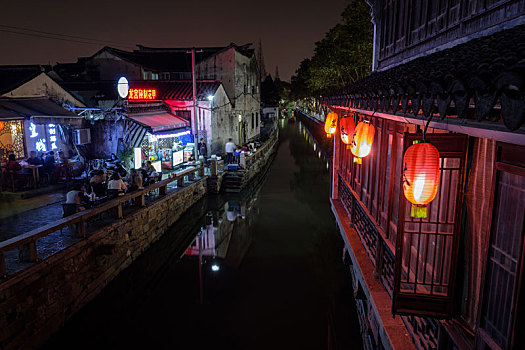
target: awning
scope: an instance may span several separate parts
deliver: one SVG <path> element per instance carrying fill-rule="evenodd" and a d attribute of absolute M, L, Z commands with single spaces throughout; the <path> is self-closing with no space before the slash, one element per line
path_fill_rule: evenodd
<path fill-rule="evenodd" d="M 189 127 L 189 122 L 179 117 L 166 112 L 156 112 L 154 113 L 149 113 L 129 115 L 127 117 L 147 128 L 154 134 L 171 130 L 174 130 Z"/>
<path fill-rule="evenodd" d="M 36 124 L 48 124 L 52 123 L 63 124 L 69 124 L 75 127 L 81 127 L 82 121 L 82 117 L 64 108 L 48 98 L 7 98 L 5 99 L 0 99 L 0 120 L 30 119 Z"/>

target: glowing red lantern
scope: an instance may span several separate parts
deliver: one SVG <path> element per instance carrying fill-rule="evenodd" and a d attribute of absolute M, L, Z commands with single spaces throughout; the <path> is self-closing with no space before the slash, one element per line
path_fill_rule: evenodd
<path fill-rule="evenodd" d="M 333 134 L 336 132 L 337 124 L 337 119 L 338 117 L 336 113 L 332 112 L 326 116 L 325 125 L 325 131 L 327 135 L 327 137 L 331 137 L 331 134 Z"/>
<path fill-rule="evenodd" d="M 373 125 L 366 121 L 367 122 L 360 122 L 357 126 L 354 133 L 350 147 L 351 152 L 354 156 L 354 162 L 362 165 L 362 158 L 367 156 L 370 154 L 374 138 L 375 130 Z"/>
<path fill-rule="evenodd" d="M 0 131 L 4 129 L 4 122 L 0 121 Z"/>
<path fill-rule="evenodd" d="M 411 212 L 411 217 L 422 218 L 427 218 L 427 204 L 431 202 L 435 197 L 437 193 L 439 180 L 439 153 L 436 147 L 429 143 L 417 143 L 410 146 L 405 152 L 403 162 L 404 166 L 403 171 L 403 188 L 406 199 L 412 203 Z"/>
<path fill-rule="evenodd" d="M 341 138 L 342 142 L 346 144 L 347 145 L 347 149 L 350 149 L 350 145 L 354 131 L 355 131 L 355 123 L 353 118 L 351 117 L 345 117 L 347 118 L 342 118 L 340 121 L 340 130 Z"/>

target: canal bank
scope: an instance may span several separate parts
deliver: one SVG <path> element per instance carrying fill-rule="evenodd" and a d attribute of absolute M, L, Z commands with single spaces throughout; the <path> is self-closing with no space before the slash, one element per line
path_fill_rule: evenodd
<path fill-rule="evenodd" d="M 319 155 L 317 146 L 296 124 L 282 127 L 278 152 L 266 177 L 256 186 L 239 194 L 207 197 L 195 205 L 201 217 L 185 213 L 174 227 L 129 267 L 113 280 L 103 292 L 68 322 L 46 345 L 47 349 L 73 347 L 77 349 L 106 348 L 160 348 L 275 349 L 328 349 L 328 343 L 337 344 L 337 348 L 361 349 L 360 337 L 346 269 L 341 262 L 343 246 L 328 202 L 329 176 L 326 159 Z"/>
<path fill-rule="evenodd" d="M 27 260 L 19 270 L 0 281 L 0 349 L 36 348 L 78 311 L 100 293 L 119 273 L 125 269 L 165 233 L 181 216 L 188 208 L 193 214 L 192 206 L 205 196 L 208 190 L 208 177 L 197 178 L 184 184 L 184 175 L 179 178 L 169 179 L 155 185 L 156 195 L 148 196 L 152 193 L 149 188 L 111 202 L 97 209 L 80 213 L 43 228 L 1 243 L 7 250 L 11 245 L 15 247 L 20 242 L 18 255 L 21 260 Z M 85 236 L 77 238 L 67 247 L 60 247 L 63 243 L 61 229 L 69 227 L 77 227 L 78 233 Z M 43 237 L 49 231 L 55 235 L 53 245 L 59 247 L 49 256 L 45 256 L 36 241 L 48 239 L 51 235 Z M 269 156 L 259 157 L 261 173 L 270 166 Z M 169 184 L 177 184 L 176 188 L 170 189 Z M 4 256 L 0 254 L 1 262 L 4 263 Z M 109 216 L 99 217 L 107 212 Z M 267 152 L 274 152 L 272 147 Z"/>

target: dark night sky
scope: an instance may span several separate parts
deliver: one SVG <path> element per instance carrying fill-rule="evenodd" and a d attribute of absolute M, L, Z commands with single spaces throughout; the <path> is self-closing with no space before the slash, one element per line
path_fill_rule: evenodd
<path fill-rule="evenodd" d="M 120 42 L 129 46 L 119 48 L 131 50 L 135 44 L 163 47 L 224 46 L 232 42 L 240 44 L 251 42 L 257 47 L 258 39 L 262 39 L 264 58 L 267 71 L 273 75 L 278 64 L 281 79 L 288 80 L 297 68 L 301 60 L 312 55 L 315 42 L 321 39 L 326 31 L 340 20 L 340 16 L 348 0 L 264 0 L 260 1 L 240 0 L 199 0 L 173 1 L 151 0 L 146 1 L 96 0 L 89 1 L 61 0 L 34 0 L 18 1 L 14 0 L 2 2 L 0 14 L 0 25 L 24 27 L 36 30 Z M 90 56 L 105 44 L 93 45 L 62 41 L 9 33 L 0 31 L 0 64 L 24 64 L 66 62 L 74 62 L 78 56 Z M 0 30 L 14 30 L 1 26 Z"/>

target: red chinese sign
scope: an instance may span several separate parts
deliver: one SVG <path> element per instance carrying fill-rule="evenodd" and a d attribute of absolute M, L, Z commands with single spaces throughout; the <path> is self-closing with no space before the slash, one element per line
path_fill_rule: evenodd
<path fill-rule="evenodd" d="M 155 100 L 157 96 L 157 90 L 155 89 L 143 89 L 133 88 L 128 90 L 128 99 L 131 100 Z"/>

